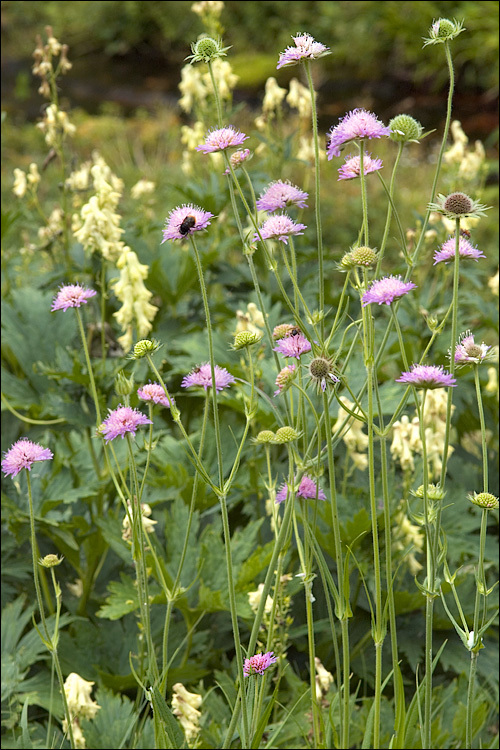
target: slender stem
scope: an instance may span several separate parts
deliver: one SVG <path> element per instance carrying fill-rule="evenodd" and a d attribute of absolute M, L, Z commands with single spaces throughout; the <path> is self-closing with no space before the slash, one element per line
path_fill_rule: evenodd
<path fill-rule="evenodd" d="M 53 661 L 58 677 L 68 731 L 70 739 L 71 749 L 76 747 L 73 733 L 72 718 L 70 713 L 64 688 L 64 680 L 57 652 L 57 628 L 55 632 L 56 638 L 50 636 L 44 610 L 43 601 L 40 587 L 37 554 L 37 546 L 31 482 L 29 470 L 26 470 L 29 509 L 31 541 L 33 573 L 37 601 L 46 642 L 45 644 L 51 653 Z"/>
<path fill-rule="evenodd" d="M 75 309 L 82 341 L 89 377 L 91 389 L 96 411 L 96 418 L 98 427 L 102 422 L 98 396 L 97 393 L 93 371 L 91 363 L 81 314 L 80 310 L 77 306 Z"/>
<path fill-rule="evenodd" d="M 323 247 L 321 217 L 320 194 L 320 164 L 319 153 L 318 122 L 316 100 L 316 96 L 310 68 L 310 62 L 304 59 L 304 67 L 309 87 L 311 99 L 312 124 L 315 161 L 315 213 L 317 236 L 318 266 L 319 314 L 324 313 L 324 281 L 323 258 Z M 320 324 L 321 330 L 321 340 L 324 340 L 324 318 L 321 314 Z"/>
<path fill-rule="evenodd" d="M 380 270 L 384 254 L 391 223 L 393 206 L 392 202 L 394 195 L 394 190 L 396 173 L 400 162 L 405 143 L 404 142 L 400 142 L 392 172 L 391 177 L 388 194 L 391 200 L 388 201 L 386 221 L 384 232 L 378 253 L 378 259 L 375 273 L 375 277 L 378 277 Z"/>
<path fill-rule="evenodd" d="M 217 406 L 217 391 L 215 373 L 215 366 L 212 329 L 210 311 L 208 301 L 208 297 L 200 258 L 196 243 L 191 233 L 190 238 L 194 254 L 202 296 L 207 327 L 207 334 L 212 385 L 211 392 L 213 404 L 214 422 L 215 437 L 217 453 L 219 480 L 219 485 L 221 492 L 223 489 L 223 474 L 222 449 L 219 418 L 219 414 Z"/>

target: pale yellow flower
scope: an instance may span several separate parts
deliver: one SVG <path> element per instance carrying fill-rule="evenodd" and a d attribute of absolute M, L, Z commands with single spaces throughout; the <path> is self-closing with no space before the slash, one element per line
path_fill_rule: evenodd
<path fill-rule="evenodd" d="M 293 108 L 298 110 L 299 117 L 309 119 L 311 116 L 312 109 L 310 92 L 308 88 L 301 84 L 296 78 L 292 78 L 289 85 L 289 92 L 286 98 L 287 103 Z"/>
<path fill-rule="evenodd" d="M 363 423 L 350 416 L 348 412 L 339 405 L 339 408 L 337 420 L 333 426 L 332 431 L 334 434 L 339 431 L 346 418 L 349 419 L 343 429 L 342 438 L 349 452 L 353 452 L 362 453 L 366 452 L 368 445 L 368 437 L 363 431 Z M 346 397 L 340 397 L 340 401 L 351 411 L 356 413 L 356 409 L 354 403 L 350 402 Z"/>
<path fill-rule="evenodd" d="M 423 567 L 416 557 L 423 549 L 424 543 L 424 535 L 421 528 L 411 522 L 402 509 L 394 516 L 394 525 L 392 530 L 394 541 L 394 549 L 402 551 L 411 546 L 415 549 L 406 554 L 405 561 L 408 566 L 411 575 L 415 576 Z"/>
<path fill-rule="evenodd" d="M 258 585 L 257 590 L 252 592 L 248 592 L 248 596 L 250 607 L 252 608 L 253 612 L 257 612 L 259 606 L 261 601 L 264 584 L 262 583 Z M 273 599 L 268 595 L 265 602 L 264 611 L 265 614 L 269 614 L 271 612 L 273 604 Z"/>
<path fill-rule="evenodd" d="M 250 331 L 250 332 L 260 336 L 262 333 L 261 329 L 265 327 L 265 321 L 262 313 L 253 302 L 247 305 L 247 313 L 241 310 L 237 310 L 236 315 L 238 321 L 236 326 L 235 333 L 238 333 L 242 331 Z"/>
<path fill-rule="evenodd" d="M 265 91 L 262 106 L 263 112 L 273 112 L 279 108 L 287 94 L 287 88 L 281 88 L 274 77 L 269 77 L 266 82 L 265 87 Z"/>
<path fill-rule="evenodd" d="M 156 183 L 152 181 L 141 178 L 131 189 L 131 195 L 133 199 L 138 199 L 145 195 L 148 195 L 154 192 L 156 187 Z"/>
<path fill-rule="evenodd" d="M 72 672 L 68 676 L 64 683 L 64 688 L 69 710 L 71 715 L 82 717 L 89 719 L 93 719 L 100 707 L 96 702 L 91 700 L 90 696 L 94 682 L 85 680 L 76 673 Z"/>
<path fill-rule="evenodd" d="M 14 168 L 14 179 L 13 192 L 17 197 L 21 198 L 25 196 L 27 188 L 27 180 L 26 173 L 22 170 L 18 168 Z"/>
<path fill-rule="evenodd" d="M 186 113 L 190 113 L 195 105 L 204 106 L 208 93 L 208 89 L 203 79 L 202 74 L 199 68 L 190 64 L 186 64 L 181 70 L 181 80 L 179 84 L 179 89 L 182 95 L 179 100 L 179 105 Z"/>
<path fill-rule="evenodd" d="M 173 684 L 172 707 L 172 713 L 177 716 L 185 734 L 187 743 L 189 747 L 193 747 L 200 730 L 199 722 L 201 715 L 199 709 L 202 703 L 202 695 L 191 693 L 180 683 Z"/>
<path fill-rule="evenodd" d="M 146 338 L 152 328 L 152 322 L 159 308 L 149 303 L 152 293 L 144 286 L 144 280 L 148 276 L 149 266 L 140 263 L 135 253 L 127 246 L 123 245 L 121 254 L 115 263 L 120 270 L 120 278 L 111 282 L 111 286 L 116 296 L 122 303 L 122 307 L 113 314 L 124 331 L 123 335 L 118 337 L 118 341 L 126 352 L 131 348 L 133 340 L 133 328 L 136 328 L 138 340 Z"/>
<path fill-rule="evenodd" d="M 499 271 L 497 268 L 497 271 L 495 275 L 488 280 L 488 285 L 492 292 L 495 296 L 499 296 Z"/>
<path fill-rule="evenodd" d="M 192 12 L 198 15 L 203 16 L 207 14 L 215 16 L 219 16 L 224 8 L 224 2 L 221 0 L 200 0 L 199 2 L 195 2 L 191 7 Z"/>
<path fill-rule="evenodd" d="M 333 682 L 333 676 L 322 664 L 319 658 L 315 656 L 315 666 L 316 676 L 315 680 L 316 684 L 316 698 L 319 702 L 327 692 L 328 693 L 330 686 Z"/>
<path fill-rule="evenodd" d="M 150 518 L 152 510 L 149 504 L 145 503 L 141 503 L 142 526 L 144 531 L 148 534 L 154 533 L 154 527 L 158 522 Z M 131 519 L 132 517 L 132 507 L 130 501 L 126 501 L 129 511 L 125 516 L 122 522 L 122 539 L 125 541 L 130 541 L 132 537 Z"/>
<path fill-rule="evenodd" d="M 217 58 L 212 61 L 212 70 L 220 97 L 227 100 L 231 98 L 232 92 L 239 78 L 238 76 L 233 73 L 232 67 L 229 61 Z M 209 72 L 203 74 L 202 79 L 208 91 L 211 95 L 213 92 L 213 86 L 211 77 Z"/>

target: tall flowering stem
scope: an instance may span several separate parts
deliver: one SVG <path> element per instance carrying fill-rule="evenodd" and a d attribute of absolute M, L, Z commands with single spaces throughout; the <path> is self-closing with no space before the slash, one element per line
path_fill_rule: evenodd
<path fill-rule="evenodd" d="M 479 618 L 481 597 L 485 603 L 487 592 L 484 565 L 484 558 L 486 541 L 488 509 L 482 508 L 480 535 L 480 542 L 473 622 L 473 633 L 477 635 L 479 631 Z M 467 701 L 466 732 L 466 746 L 468 750 L 473 747 L 473 715 L 478 652 L 474 647 L 470 653 L 471 657 Z M 474 373 L 476 393 L 481 432 L 483 475 L 483 493 L 488 493 L 488 463 L 485 422 L 479 374 L 479 365 L 474 364 Z"/>
<path fill-rule="evenodd" d="M 431 190 L 431 202 L 433 201 L 436 193 L 443 157 L 447 144 L 450 127 L 452 110 L 452 105 L 455 82 L 455 77 L 452 57 L 448 40 L 443 43 L 449 74 L 449 86 L 445 124 L 440 148 L 437 160 L 435 173 Z M 414 265 L 421 247 L 425 239 L 425 235 L 431 212 L 431 210 L 428 206 L 419 238 L 412 256 L 412 262 Z"/>
<path fill-rule="evenodd" d="M 388 196 L 390 199 L 388 202 L 387 214 L 383 237 L 379 248 L 377 264 L 375 274 L 375 278 L 379 275 L 384 254 L 392 218 L 393 206 L 394 189 L 396 173 L 399 165 L 405 144 L 400 141 L 397 155 L 394 163 L 388 190 Z M 381 184 L 384 184 L 383 179 Z"/>
<path fill-rule="evenodd" d="M 366 384 L 368 404 L 367 413 L 368 457 L 370 506 L 372 529 L 373 555 L 375 586 L 375 621 L 372 632 L 375 648 L 375 684 L 373 738 L 373 748 L 380 747 L 380 722 L 382 671 L 382 648 L 385 634 L 383 622 L 380 556 L 377 517 L 377 506 L 375 482 L 374 427 L 374 406 L 373 402 L 374 390 L 373 319 L 366 306 L 362 308 L 363 320 L 364 351 L 366 375 L 367 375 Z M 365 287 L 366 285 L 366 271 L 365 273 Z M 363 147 L 361 144 L 361 155 Z M 364 212 L 364 219 L 367 218 Z"/>
<path fill-rule="evenodd" d="M 312 78 L 309 60 L 304 59 L 304 67 L 309 87 L 311 100 L 312 123 L 314 148 L 315 168 L 315 210 L 318 253 L 318 274 L 319 296 L 319 310 L 320 314 L 324 313 L 324 282 L 323 259 L 323 247 L 320 198 L 320 167 L 319 152 L 318 123 L 316 101 L 316 94 Z M 324 327 L 324 317 L 321 315 L 320 325 L 323 339 Z"/>
<path fill-rule="evenodd" d="M 329 404 L 327 393 L 323 392 L 323 411 L 328 463 L 331 517 L 335 548 L 335 557 L 337 573 L 337 583 L 339 600 L 341 609 L 336 614 L 341 624 L 343 673 L 343 682 L 341 720 L 341 747 L 350 748 L 349 734 L 350 724 L 350 657 L 348 620 L 351 615 L 350 606 L 344 587 L 342 551 L 336 487 L 335 480 L 335 467 L 332 438 L 332 429 Z"/>
<path fill-rule="evenodd" d="M 67 722 L 71 748 L 76 748 L 71 721 L 71 717 L 64 689 L 64 679 L 58 655 L 56 639 L 50 636 L 48 629 L 40 586 L 37 555 L 38 546 L 36 538 L 35 523 L 30 472 L 27 468 L 26 471 L 30 524 L 33 573 L 37 601 L 45 638 L 39 633 L 44 643 L 49 650 L 52 656 L 54 666 L 58 677 L 59 685 L 62 697 L 65 716 Z"/>
<path fill-rule="evenodd" d="M 140 489 L 137 474 L 137 470 L 132 445 L 132 439 L 130 433 L 126 433 L 126 437 L 129 451 L 132 480 L 133 485 L 130 493 L 133 499 L 132 506 L 133 538 L 134 542 L 133 551 L 133 557 L 136 563 L 136 573 L 139 604 L 139 609 L 144 630 L 148 653 L 148 679 L 157 684 L 159 680 L 159 676 L 151 630 L 150 605 L 148 587 L 148 576 L 141 505 L 140 500 Z"/>
<path fill-rule="evenodd" d="M 219 414 L 217 404 L 217 393 L 215 371 L 215 366 L 213 344 L 213 338 L 210 311 L 207 292 L 200 257 L 193 234 L 190 238 L 195 260 L 202 296 L 207 327 L 207 334 L 212 386 L 211 390 L 213 406 L 215 438 L 216 443 L 218 464 L 219 476 L 219 486 L 222 491 L 223 483 L 222 450 L 220 432 Z"/>

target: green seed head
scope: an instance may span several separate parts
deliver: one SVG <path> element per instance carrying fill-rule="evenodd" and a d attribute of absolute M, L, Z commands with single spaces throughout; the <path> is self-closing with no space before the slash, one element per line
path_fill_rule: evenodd
<path fill-rule="evenodd" d="M 257 436 L 254 441 L 256 443 L 261 443 L 259 444 L 268 443 L 275 443 L 276 439 L 275 433 L 270 430 L 264 430 L 259 432 Z"/>
<path fill-rule="evenodd" d="M 275 437 L 276 443 L 281 444 L 290 443 L 297 439 L 301 435 L 296 430 L 289 426 L 285 426 L 278 429 Z"/>
<path fill-rule="evenodd" d="M 260 342 L 263 336 L 250 331 L 239 331 L 235 336 L 233 346 L 233 350 L 239 350 L 249 346 L 251 346 Z"/>
<path fill-rule="evenodd" d="M 417 141 L 421 136 L 423 131 L 423 127 L 417 120 L 410 116 L 405 114 L 402 114 L 395 117 L 390 121 L 389 126 L 392 131 L 390 137 L 393 141 L 400 142 Z"/>
<path fill-rule="evenodd" d="M 495 496 L 490 493 L 485 492 L 479 493 L 473 492 L 467 496 L 470 502 L 486 510 L 493 510 L 499 508 L 499 499 Z"/>
<path fill-rule="evenodd" d="M 158 350 L 162 346 L 159 342 L 155 340 L 141 340 L 135 344 L 131 358 L 135 359 L 139 359 L 145 357 L 148 353 L 150 354 Z"/>

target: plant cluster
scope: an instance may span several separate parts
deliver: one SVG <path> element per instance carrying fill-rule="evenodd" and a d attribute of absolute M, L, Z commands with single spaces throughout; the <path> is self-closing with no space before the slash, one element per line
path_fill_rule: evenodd
<path fill-rule="evenodd" d="M 339 747 L 493 747 L 499 681 L 484 648 L 495 652 L 497 616 L 493 528 L 499 505 L 493 472 L 498 388 L 493 316 L 499 273 L 486 283 L 481 263 L 489 254 L 471 235 L 494 213 L 482 200 L 487 166 L 482 143 L 472 148 L 451 112 L 455 83 L 452 49 L 465 24 L 445 17 L 433 21 L 422 46 L 443 59 L 450 79 L 445 122 L 426 199 L 406 229 L 401 212 L 399 170 L 426 134 L 420 122 L 403 112 L 386 124 L 374 112 L 359 106 L 333 123 L 321 148 L 313 70 L 334 50 L 303 31 L 277 56 L 276 67 L 301 70 L 285 91 L 270 77 L 253 135 L 247 135 L 232 104 L 230 50 L 215 33 L 224 3 L 195 3 L 207 31 L 194 42 L 181 80 L 181 107 L 193 120 L 181 128 L 183 182 L 159 221 L 154 182 L 143 175 L 130 190 L 137 216 L 124 219 L 118 208 L 126 187 L 97 150 L 80 165 L 69 157 L 76 128 L 58 100 L 58 78 L 71 70 L 68 51 L 47 27 L 47 38 L 36 43 L 34 71 L 47 104 L 38 126 L 48 149 L 46 164 L 14 169 L 13 197 L 40 220 L 37 235 L 4 255 L 4 406 L 8 413 L 3 461 L 4 611 L 4 747 Z M 336 190 L 352 189 L 351 242 L 333 257 L 328 218 L 336 197 L 325 193 L 324 174 L 337 168 Z M 42 176 L 48 165 L 57 172 L 59 199 L 51 207 Z M 143 236 L 156 236 L 154 268 L 140 261 Z M 9 244 L 19 215 L 6 221 Z M 292 122 L 285 117 L 284 101 L 297 112 Z"/>

